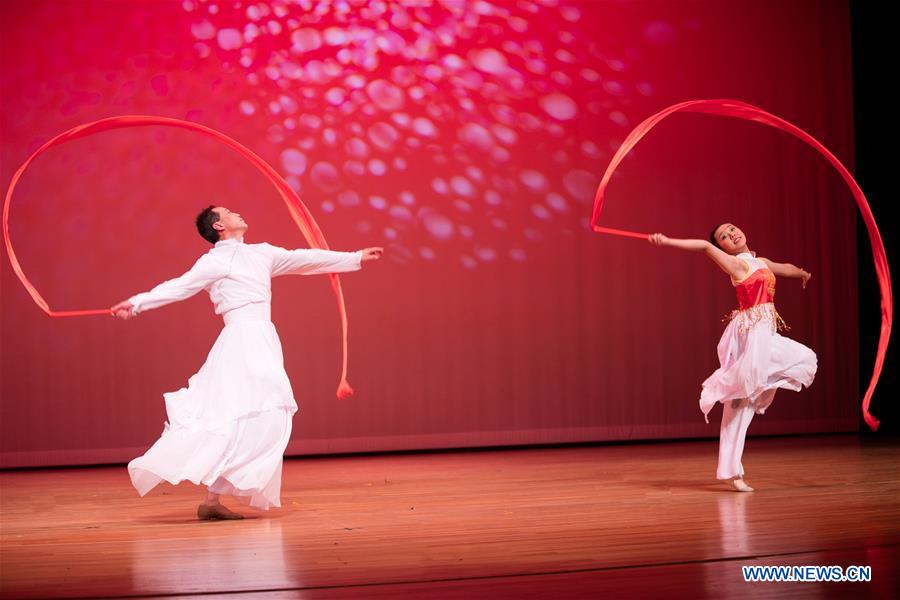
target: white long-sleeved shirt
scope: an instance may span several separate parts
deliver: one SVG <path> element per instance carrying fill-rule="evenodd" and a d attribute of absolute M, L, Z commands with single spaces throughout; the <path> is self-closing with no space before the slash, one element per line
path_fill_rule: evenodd
<path fill-rule="evenodd" d="M 361 268 L 362 252 L 338 252 L 315 249 L 288 250 L 265 243 L 255 244 L 245 244 L 243 240 L 231 239 L 217 242 L 211 250 L 199 258 L 189 271 L 179 277 L 163 282 L 149 291 L 135 295 L 129 299 L 134 307 L 134 314 L 186 299 L 205 289 L 214 305 L 216 314 L 222 314 L 251 303 L 271 302 L 271 278 L 282 275 L 295 274 L 309 275 L 355 271 Z"/>

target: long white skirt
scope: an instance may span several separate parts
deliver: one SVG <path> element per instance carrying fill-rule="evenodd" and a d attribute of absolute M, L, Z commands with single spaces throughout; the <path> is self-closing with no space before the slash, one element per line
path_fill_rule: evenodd
<path fill-rule="evenodd" d="M 188 380 L 188 387 L 164 395 L 168 420 L 162 435 L 146 454 L 129 462 L 128 469 L 133 485 L 142 497 L 161 481 L 177 484 L 185 480 L 208 486 L 210 492 L 231 495 L 249 506 L 263 510 L 280 506 L 280 493 L 282 457 L 290 437 L 292 417 L 297 408 L 283 364 L 282 348 L 275 329 L 269 318 L 269 304 L 252 304 L 226 313 L 224 327 L 200 370 Z"/>
<path fill-rule="evenodd" d="M 704 381 L 700 399 L 700 407 L 706 417 L 717 402 L 724 402 L 736 399 L 747 399 L 759 414 L 774 400 L 774 393 L 765 393 L 780 388 L 797 391 L 812 384 L 817 368 L 817 357 L 811 349 L 800 343 L 778 334 L 776 328 L 776 314 L 773 305 L 759 306 L 761 318 L 749 321 L 741 314 L 729 322 L 717 347 L 720 366 L 711 376 Z"/>

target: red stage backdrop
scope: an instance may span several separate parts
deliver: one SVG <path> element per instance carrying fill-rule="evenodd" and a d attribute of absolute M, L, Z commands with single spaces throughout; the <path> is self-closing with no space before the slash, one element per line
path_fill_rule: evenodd
<path fill-rule="evenodd" d="M 273 314 L 299 405 L 290 454 L 718 435 L 718 415 L 706 426 L 697 405 L 701 381 L 717 367 L 716 343 L 735 300 L 728 279 L 703 257 L 589 232 L 588 220 L 598 179 L 617 145 L 637 121 L 671 103 L 692 98 L 737 98 L 761 107 L 805 128 L 852 165 L 851 83 L 848 6 L 840 1 L 677 2 L 459 1 L 129 2 L 20 0 L 0 3 L 2 181 L 43 141 L 77 124 L 113 115 L 150 114 L 193 120 L 224 132 L 258 152 L 295 185 L 337 250 L 386 245 L 386 260 L 343 278 L 350 319 L 350 378 L 358 394 L 345 402 L 333 398 L 340 357 L 338 318 L 327 279 L 290 277 L 275 280 Z M 698 238 L 726 219 L 741 226 L 760 255 L 806 267 L 814 276 L 805 292 L 796 280 L 781 280 L 777 300 L 793 336 L 818 352 L 820 374 L 808 392 L 780 392 L 772 409 L 751 428 L 755 434 L 855 430 L 858 425 L 857 313 L 854 205 L 837 173 L 799 141 L 753 124 L 687 114 L 661 125 L 622 166 L 611 187 L 603 222 L 609 226 Z M 105 133 L 52 150 L 33 164 L 13 198 L 11 234 L 23 267 L 55 309 L 105 307 L 184 271 L 210 246 L 194 232 L 193 217 L 206 204 L 224 205 L 243 214 L 251 227 L 246 239 L 293 247 L 304 244 L 275 193 L 252 167 L 215 142 L 184 131 L 150 128 Z M 0 458 L 3 467 L 125 461 L 143 452 L 158 436 L 166 419 L 161 393 L 181 388 L 201 364 L 222 325 L 204 294 L 125 323 L 106 317 L 49 319 L 32 303 L 3 257 Z"/>

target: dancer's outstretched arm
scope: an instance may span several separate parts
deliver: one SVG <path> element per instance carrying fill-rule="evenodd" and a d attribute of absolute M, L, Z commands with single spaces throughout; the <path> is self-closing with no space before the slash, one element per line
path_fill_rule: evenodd
<path fill-rule="evenodd" d="M 802 280 L 802 287 L 805 288 L 812 274 L 790 263 L 778 263 L 765 258 L 760 258 L 776 276 L 799 278 Z"/>
<path fill-rule="evenodd" d="M 339 252 L 317 249 L 305 249 L 289 250 L 267 244 L 261 244 L 272 259 L 271 273 L 273 277 L 282 275 L 293 274 L 312 275 L 355 271 L 361 268 L 362 263 L 379 259 L 383 253 L 383 249 L 379 247 L 368 248 L 354 252 Z"/>
<path fill-rule="evenodd" d="M 126 320 L 144 311 L 156 308 L 189 298 L 216 281 L 224 275 L 220 262 L 207 255 L 203 255 L 193 266 L 189 271 L 178 277 L 161 283 L 149 291 L 134 296 L 115 305 L 110 309 L 115 316 Z"/>
<path fill-rule="evenodd" d="M 660 233 L 654 233 L 649 236 L 650 243 L 659 246 L 666 246 L 691 251 L 702 251 L 725 272 L 735 279 L 742 279 L 748 273 L 748 264 L 734 256 L 728 254 L 706 240 L 696 239 L 676 239 L 670 238 Z"/>

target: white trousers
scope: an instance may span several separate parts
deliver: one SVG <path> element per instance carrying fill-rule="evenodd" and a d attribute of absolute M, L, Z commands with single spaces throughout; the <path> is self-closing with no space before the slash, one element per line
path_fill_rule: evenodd
<path fill-rule="evenodd" d="M 736 399 L 723 402 L 723 412 L 720 433 L 720 439 L 718 465 L 716 477 L 720 480 L 726 480 L 745 475 L 741 460 L 747 431 L 755 413 L 763 414 L 774 399 L 776 388 L 764 391 L 755 401 L 748 398 Z"/>

